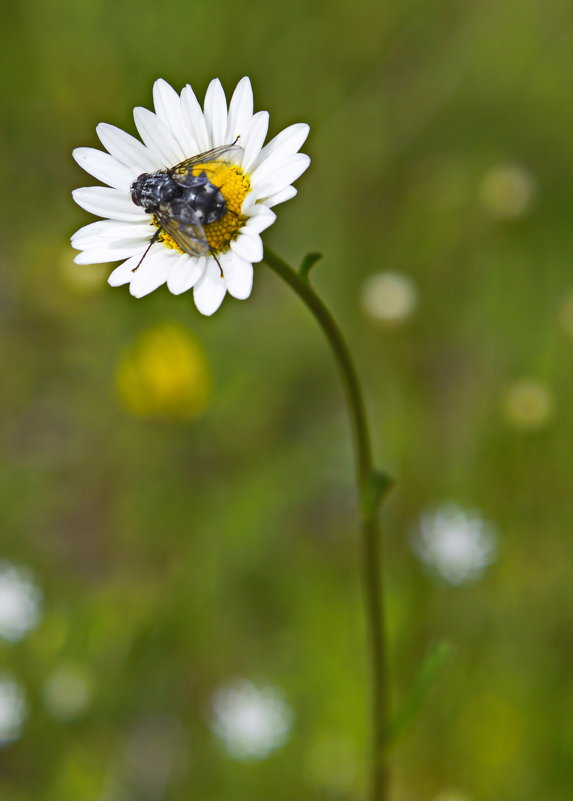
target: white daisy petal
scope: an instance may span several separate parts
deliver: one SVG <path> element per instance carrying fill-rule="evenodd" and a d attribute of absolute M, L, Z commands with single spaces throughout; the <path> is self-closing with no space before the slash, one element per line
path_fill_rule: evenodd
<path fill-rule="evenodd" d="M 211 146 L 216 147 L 226 144 L 228 144 L 225 140 L 227 128 L 227 107 L 225 94 L 221 83 L 218 79 L 214 79 L 210 83 L 205 96 L 204 109 L 204 115 L 208 131 L 210 132 Z"/>
<path fill-rule="evenodd" d="M 225 281 L 214 258 L 208 259 L 206 268 L 204 274 L 194 287 L 193 291 L 195 304 L 199 312 L 206 316 L 212 315 L 220 306 L 226 293 Z"/>
<path fill-rule="evenodd" d="M 147 149 L 143 144 L 134 137 L 115 126 L 105 123 L 100 123 L 96 128 L 96 132 L 102 144 L 111 155 L 115 157 L 118 161 L 133 170 L 133 179 L 143 172 L 152 172 L 163 166 Z"/>
<path fill-rule="evenodd" d="M 263 247 L 261 238 L 257 233 L 245 227 L 236 239 L 232 240 L 230 249 L 244 260 L 252 262 L 258 262 L 262 260 L 263 256 Z"/>
<path fill-rule="evenodd" d="M 293 198 L 297 193 L 297 189 L 292 186 L 287 186 L 286 188 L 266 197 L 261 200 L 268 207 L 272 207 Z"/>
<path fill-rule="evenodd" d="M 248 77 L 243 77 L 239 82 L 234 92 L 229 105 L 228 123 L 226 139 L 228 143 L 234 142 L 237 136 L 240 136 L 247 127 L 253 115 L 253 95 L 251 83 Z M 242 146 L 240 139 L 238 144 Z"/>
<path fill-rule="evenodd" d="M 181 92 L 181 101 L 184 120 L 191 131 L 197 143 L 199 152 L 207 151 L 211 147 L 209 134 L 206 124 L 204 115 L 199 103 L 190 85 L 186 85 Z"/>
<path fill-rule="evenodd" d="M 204 257 L 198 258 L 191 257 L 187 255 L 178 254 L 179 257 L 172 267 L 167 280 L 167 284 L 168 288 L 173 294 L 178 295 L 192 288 L 202 276 L 206 266 L 206 260 Z"/>
<path fill-rule="evenodd" d="M 81 265 L 101 263 L 117 261 L 127 258 L 138 253 L 142 255 L 148 243 L 137 240 L 125 240 L 110 244 L 103 244 L 98 247 L 93 247 L 85 250 L 77 254 L 74 259 L 75 263 Z"/>
<path fill-rule="evenodd" d="M 251 190 L 243 200 L 242 209 L 242 214 L 247 215 L 251 213 L 251 209 L 260 204 L 257 204 L 258 199 L 257 195 L 255 191 Z"/>
<path fill-rule="evenodd" d="M 112 187 L 121 190 L 128 190 L 133 180 L 133 171 L 124 165 L 120 163 L 112 156 L 99 150 L 87 147 L 80 147 L 73 150 L 73 156 L 79 166 L 95 178 Z"/>
<path fill-rule="evenodd" d="M 142 107 L 136 107 L 133 113 L 136 126 L 141 137 L 147 147 L 161 162 L 163 167 L 170 167 L 174 166 L 185 158 L 185 154 L 175 138 L 163 121 L 154 113 Z"/>
<path fill-rule="evenodd" d="M 222 263 L 226 287 L 229 294 L 238 299 L 243 300 L 250 296 L 252 290 L 254 269 L 252 263 L 241 258 L 235 253 L 230 251 L 223 255 L 227 256 Z"/>
<path fill-rule="evenodd" d="M 276 193 L 285 188 L 299 177 L 308 167 L 310 163 L 310 158 L 304 154 L 297 153 L 284 159 L 280 168 L 276 170 L 257 186 L 257 194 L 258 198 L 264 198 Z"/>
<path fill-rule="evenodd" d="M 249 172 L 252 165 L 258 156 L 262 147 L 268 131 L 269 115 L 267 111 L 262 111 L 256 113 L 252 118 L 250 123 L 240 141 L 244 151 L 242 164 L 244 169 Z"/>
<path fill-rule="evenodd" d="M 159 244 L 153 246 L 141 264 L 133 274 L 130 284 L 130 293 L 133 297 L 140 298 L 150 293 L 166 282 L 172 265 L 172 260 L 164 246 Z"/>
<path fill-rule="evenodd" d="M 256 205 L 250 209 L 247 217 L 246 230 L 254 231 L 259 234 L 275 222 L 277 215 L 264 205 Z"/>
<path fill-rule="evenodd" d="M 298 123 L 292 125 L 285 129 L 276 136 L 266 145 L 262 149 L 255 163 L 251 174 L 254 180 L 264 181 L 271 172 L 281 166 L 281 163 L 284 158 L 298 152 L 308 136 L 310 126 L 304 123 Z"/>
<path fill-rule="evenodd" d="M 108 283 L 112 286 L 118 286 L 130 283 L 135 274 L 133 271 L 137 266 L 143 254 L 138 253 L 128 259 L 112 271 L 112 272 L 108 278 Z"/>
<path fill-rule="evenodd" d="M 157 115 L 169 129 L 177 141 L 185 158 L 192 154 L 199 152 L 198 145 L 189 127 L 186 123 L 183 114 L 181 99 L 175 90 L 163 78 L 154 82 L 153 92 L 154 104 Z"/>
<path fill-rule="evenodd" d="M 97 246 L 115 240 L 130 238 L 139 238 L 143 240 L 153 235 L 156 231 L 156 227 L 146 222 L 138 223 L 109 220 L 101 220 L 82 227 L 72 235 L 71 240 L 72 246 L 77 249 L 84 249 Z"/>
<path fill-rule="evenodd" d="M 95 186 L 96 187 L 85 187 L 74 190 L 72 195 L 76 203 L 86 210 L 96 215 L 116 220 L 140 222 L 147 217 L 143 209 L 133 203 L 129 195 L 112 188 Z"/>

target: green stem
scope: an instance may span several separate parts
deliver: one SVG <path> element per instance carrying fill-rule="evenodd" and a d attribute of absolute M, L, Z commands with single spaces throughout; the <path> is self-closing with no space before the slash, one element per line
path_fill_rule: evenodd
<path fill-rule="evenodd" d="M 372 683 L 372 748 L 371 801 L 389 801 L 389 781 L 386 751 L 386 744 L 390 721 L 387 660 L 382 586 L 381 547 L 378 529 L 377 512 L 382 492 L 377 493 L 378 502 L 372 502 L 372 490 L 379 476 L 373 468 L 371 444 L 362 392 L 352 358 L 338 326 L 328 309 L 306 279 L 270 250 L 266 248 L 264 262 L 290 286 L 307 306 L 326 335 L 338 364 L 346 394 L 354 441 L 357 471 L 357 486 L 360 504 L 360 515 L 362 551 L 362 573 L 366 611 Z"/>

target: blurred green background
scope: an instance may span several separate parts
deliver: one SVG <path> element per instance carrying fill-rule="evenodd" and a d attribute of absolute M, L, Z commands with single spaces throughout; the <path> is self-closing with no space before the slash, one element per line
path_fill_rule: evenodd
<path fill-rule="evenodd" d="M 395 703 L 403 704 L 430 649 L 444 640 L 454 646 L 422 709 L 393 752 L 394 801 L 569 801 L 573 796 L 573 402 L 573 14 L 561 0 L 411 0 L 398 4 L 328 2 L 250 3 L 18 0 L 0 31 L 4 229 L 0 250 L 1 395 L 0 692 L 0 801 L 356 801 L 364 792 L 368 672 L 365 660 L 351 444 L 338 376 L 320 332 L 305 308 L 263 265 L 256 268 L 254 296 L 244 303 L 228 298 L 212 319 L 199 316 L 189 295 L 174 297 L 164 288 L 139 301 L 107 285 L 108 266 L 76 267 L 68 241 L 71 232 L 94 219 L 71 202 L 71 189 L 92 183 L 70 158 L 73 146 L 98 146 L 94 125 L 105 120 L 133 132 L 132 107 L 151 104 L 152 81 L 158 76 L 202 94 L 212 76 L 220 77 L 228 94 L 244 73 L 254 82 L 256 108 L 270 110 L 272 135 L 291 122 L 309 121 L 312 166 L 264 239 L 294 264 L 310 249 L 325 253 L 313 279 L 346 332 L 364 381 L 379 462 L 398 479 L 383 515 Z"/>

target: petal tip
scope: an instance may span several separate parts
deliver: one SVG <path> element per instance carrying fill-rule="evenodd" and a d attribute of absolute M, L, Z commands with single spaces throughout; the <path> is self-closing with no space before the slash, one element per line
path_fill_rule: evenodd
<path fill-rule="evenodd" d="M 251 89 L 252 91 L 252 86 L 251 82 L 250 77 L 245 75 L 239 80 L 237 84 L 236 89 Z"/>
<path fill-rule="evenodd" d="M 108 276 L 107 282 L 110 286 L 114 287 L 118 287 L 130 282 L 131 279 L 128 276 L 127 280 L 123 273 L 117 273 L 123 265 L 119 265 L 121 266 L 117 268 Z"/>

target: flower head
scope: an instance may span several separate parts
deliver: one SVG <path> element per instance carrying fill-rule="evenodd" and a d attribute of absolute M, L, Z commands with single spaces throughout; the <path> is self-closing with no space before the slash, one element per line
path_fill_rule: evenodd
<path fill-rule="evenodd" d="M 72 236 L 72 246 L 81 251 L 74 260 L 79 264 L 123 261 L 107 279 L 112 286 L 129 284 L 132 296 L 142 297 L 165 283 L 174 295 L 193 288 L 195 304 L 200 312 L 209 316 L 218 309 L 226 293 L 243 300 L 251 294 L 254 264 L 264 258 L 260 234 L 277 219 L 271 208 L 297 194 L 292 184 L 310 164 L 309 156 L 298 152 L 310 130 L 305 123 L 292 124 L 264 146 L 269 120 L 268 111 L 253 112 L 253 96 L 250 81 L 245 77 L 238 84 L 228 105 L 219 79 L 214 79 L 207 89 L 203 110 L 189 84 L 179 94 L 164 80 L 154 82 L 155 113 L 138 106 L 133 113 L 142 142 L 116 127 L 101 122 L 96 131 L 107 153 L 91 148 L 76 148 L 73 158 L 90 174 L 107 185 L 76 189 L 72 196 L 82 208 L 106 219 L 85 226 Z"/>

